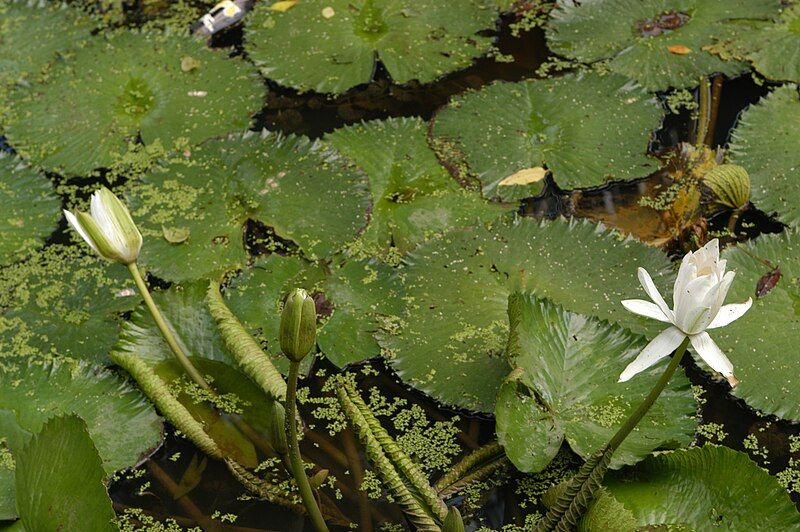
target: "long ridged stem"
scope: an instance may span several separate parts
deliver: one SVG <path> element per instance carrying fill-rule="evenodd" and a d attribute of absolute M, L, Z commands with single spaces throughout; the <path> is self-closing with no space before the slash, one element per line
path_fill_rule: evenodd
<path fill-rule="evenodd" d="M 210 387 L 202 375 L 191 362 L 178 343 L 154 301 L 144 280 L 141 275 L 136 262 L 128 263 L 128 268 L 142 297 L 158 328 L 169 347 L 183 368 L 195 383 L 205 390 L 210 390 Z"/>
<path fill-rule="evenodd" d="M 676 351 L 664 372 L 644 400 L 618 430 L 606 446 L 597 451 L 585 462 L 578 472 L 568 483 L 564 492 L 553 505 L 536 527 L 535 532 L 569 531 L 577 527 L 578 522 L 594 498 L 594 494 L 600 486 L 604 475 L 609 465 L 614 452 L 644 417 L 663 391 L 679 365 L 686 351 L 689 341 L 687 336 Z"/>
<path fill-rule="evenodd" d="M 286 397 L 286 413 L 285 420 L 288 439 L 291 468 L 303 502 L 313 526 L 319 532 L 327 532 L 328 528 L 318 506 L 308 479 L 300 452 L 297 429 L 296 412 L 296 403 L 297 385 L 300 368 L 300 361 L 290 360 Z"/>
<path fill-rule="evenodd" d="M 697 147 L 704 145 L 709 128 L 709 124 L 711 119 L 711 93 L 708 78 L 704 77 L 700 80 L 699 93 L 699 101 L 697 133 L 695 143 Z"/>

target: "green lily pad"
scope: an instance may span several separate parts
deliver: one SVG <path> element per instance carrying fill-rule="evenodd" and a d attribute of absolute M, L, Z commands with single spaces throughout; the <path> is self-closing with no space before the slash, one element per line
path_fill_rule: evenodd
<path fill-rule="evenodd" d="M 561 189 L 567 189 L 599 186 L 610 180 L 628 179 L 645 175 L 656 169 L 656 160 L 646 157 L 650 136 L 661 122 L 662 112 L 656 100 L 643 91 L 632 86 L 623 76 L 583 73 L 567 75 L 561 78 L 510 83 L 500 82 L 456 98 L 436 115 L 432 135 L 440 157 L 459 173 L 461 179 L 477 178 L 487 196 L 503 195 L 503 185 L 504 180 L 524 170 L 548 167 Z M 544 180 L 531 184 L 537 194 L 542 188 Z"/>
<path fill-rule="evenodd" d="M 354 261 L 348 262 L 328 276 L 322 285 L 326 298 L 333 303 L 333 314 L 319 333 L 317 338 L 320 349 L 331 362 L 340 367 L 380 355 L 380 347 L 373 336 L 379 327 L 378 321 L 383 317 L 397 315 L 403 308 L 398 304 L 401 287 L 393 269 L 385 264 L 376 260 Z"/>
<path fill-rule="evenodd" d="M 28 260 L 0 269 L 0 352 L 7 356 L 29 356 L 41 353 L 54 353 L 95 362 L 108 361 L 107 355 L 118 334 L 118 314 L 133 308 L 140 299 L 125 268 L 88 253 L 88 246 L 79 246 L 52 245 L 32 255 Z"/>
<path fill-rule="evenodd" d="M 709 331 L 712 337 L 722 350 L 728 354 L 740 383 L 732 392 L 754 408 L 782 418 L 800 420 L 800 389 L 796 370 L 800 357 L 796 347 L 800 341 L 800 246 L 800 235 L 794 230 L 776 235 L 763 235 L 753 242 L 725 250 L 722 257 L 728 260 L 728 269 L 736 270 L 737 276 L 732 284 L 726 300 L 730 302 L 742 302 L 749 297 L 754 297 L 753 307 L 743 316 L 725 327 Z M 756 298 L 756 290 L 760 279 L 771 272 L 772 268 L 761 260 L 780 268 L 781 276 L 776 285 L 762 297 Z"/>
<path fill-rule="evenodd" d="M 207 308 L 206 299 L 207 283 L 201 281 L 184 286 L 178 286 L 153 294 L 156 304 L 188 357 L 222 398 L 214 402 L 189 380 L 144 306 L 139 306 L 123 327 L 121 337 L 114 351 L 134 354 L 149 365 L 173 390 L 179 400 L 204 427 L 208 434 L 226 454 L 245 466 L 255 468 L 259 462 L 252 442 L 242 434 L 239 426 L 223 413 L 234 414 L 241 417 L 251 428 L 266 438 L 272 435 L 273 413 L 276 403 L 242 372 L 238 370 L 236 361 L 226 350 L 215 323 Z"/>
<path fill-rule="evenodd" d="M 555 456 L 565 440 L 578 455 L 587 458 L 606 444 L 639 405 L 663 372 L 667 359 L 625 383 L 618 383 L 619 375 L 647 344 L 647 340 L 616 325 L 567 311 L 557 305 L 528 294 L 513 294 L 509 302 L 510 338 L 507 354 L 508 361 L 514 370 L 501 386 L 495 411 L 497 419 L 497 434 L 509 457 L 518 469 L 525 472 L 538 472 L 545 468 Z M 614 469 L 640 461 L 657 448 L 674 448 L 691 443 L 696 427 L 696 405 L 689 381 L 680 369 L 642 421 L 614 454 L 610 466 Z"/>
<path fill-rule="evenodd" d="M 737 58 L 749 61 L 760 74 L 769 80 L 800 82 L 800 30 L 800 5 L 790 5 L 782 10 L 777 20 L 742 25 L 731 39 L 719 46 L 720 56 L 730 55 Z M 717 45 L 712 50 L 717 51 Z"/>
<path fill-rule="evenodd" d="M 232 279 L 224 294 L 226 303 L 251 334 L 260 341 L 264 350 L 273 357 L 273 363 L 285 374 L 288 370 L 288 360 L 280 353 L 279 328 L 284 297 L 294 288 L 304 288 L 313 294 L 324 275 L 320 269 L 310 265 L 298 257 L 274 255 L 261 256 L 252 267 L 245 270 L 237 277 Z M 310 362 L 309 356 L 303 365 L 307 369 Z"/>
<path fill-rule="evenodd" d="M 162 432 L 161 422 L 150 404 L 141 393 L 104 368 L 66 359 L 55 359 L 51 361 L 5 361 L 0 376 L 0 431 L 13 455 L 17 456 L 34 434 L 41 430 L 46 421 L 56 416 L 75 413 L 84 419 L 100 454 L 102 469 L 106 475 L 134 465 L 142 460 L 160 444 Z M 3 451 L 0 445 L 0 491 L 5 493 L 0 499 L 14 498 L 14 471 L 3 473 Z M 16 510 L 0 502 L 0 518 L 9 519 L 17 516 Z"/>
<path fill-rule="evenodd" d="M 671 286 L 673 275 L 671 264 L 664 254 L 639 242 L 589 222 L 557 220 L 542 223 L 525 217 L 512 224 L 499 224 L 493 228 L 450 233 L 421 247 L 410 255 L 404 277 L 402 302 L 405 312 L 388 321 L 378 339 L 394 367 L 405 381 L 446 403 L 483 411 L 492 411 L 499 386 L 508 372 L 503 355 L 508 335 L 507 300 L 510 293 L 518 290 L 535 292 L 537 296 L 549 299 L 568 310 L 610 321 L 643 333 L 646 326 L 623 308 L 618 301 L 637 296 L 639 290 L 635 276 L 636 268 L 642 266 L 650 272 L 659 286 Z"/>
<path fill-rule="evenodd" d="M 32 2 L 28 0 L 10 0 L 0 5 L 0 42 L 4 43 L 0 50 L 0 84 L 13 83 L 40 73 L 54 61 L 85 45 L 90 38 L 90 32 L 93 26 L 90 19 L 74 9 L 61 2 Z"/>
<path fill-rule="evenodd" d="M 378 60 L 384 65 L 394 81 L 403 85 L 413 80 L 428 83 L 448 73 L 469 66 L 473 59 L 488 52 L 493 40 L 478 32 L 494 29 L 499 12 L 490 1 L 481 0 L 330 0 L 304 0 L 285 12 L 273 11 L 267 3 L 258 4 L 247 18 L 245 45 L 249 55 L 260 67 L 265 76 L 281 84 L 303 90 L 338 93 L 371 80 Z"/>
<path fill-rule="evenodd" d="M 0 265 L 5 265 L 22 257 L 43 244 L 45 238 L 54 231 L 61 216 L 60 208 L 61 202 L 54 192 L 52 185 L 46 177 L 31 169 L 15 157 L 0 154 L 0 210 L 3 214 L 0 224 Z"/>
<path fill-rule="evenodd" d="M 607 490 L 633 514 L 639 527 L 648 528 L 663 525 L 681 526 L 689 530 L 800 530 L 800 515 L 786 492 L 777 480 L 751 460 L 747 455 L 725 447 L 707 445 L 703 447 L 660 454 L 649 458 L 635 467 L 610 474 L 603 480 Z"/>
<path fill-rule="evenodd" d="M 359 241 L 364 247 L 362 251 L 370 255 L 385 254 L 391 247 L 403 255 L 420 244 L 448 230 L 469 226 L 496 218 L 511 207 L 488 203 L 473 191 L 469 191 L 460 186 L 440 164 L 427 143 L 427 124 L 418 118 L 402 118 L 370 122 L 342 128 L 325 137 L 339 152 L 354 160 L 369 178 L 372 203 L 369 226 Z"/>
<path fill-rule="evenodd" d="M 47 422 L 42 429 L 17 456 L 16 480 L 17 504 L 23 527 L 28 531 L 61 530 L 89 530 L 101 532 L 118 530 L 115 513 L 104 482 L 104 474 L 100 457 L 84 422 L 79 416 L 72 415 L 55 418 Z"/>
<path fill-rule="evenodd" d="M 752 201 L 760 209 L 769 213 L 776 213 L 782 222 L 795 226 L 800 225 L 800 182 L 798 170 L 800 166 L 800 156 L 792 139 L 800 132 L 800 101 L 797 85 L 787 85 L 776 89 L 757 104 L 747 109 L 742 115 L 730 141 L 730 156 L 732 161 L 745 167 L 750 175 Z"/>
<path fill-rule="evenodd" d="M 132 213 L 145 239 L 140 260 L 148 269 L 162 278 L 173 281 L 193 280 L 243 266 L 248 256 L 243 243 L 244 222 L 248 219 L 258 220 L 273 228 L 279 237 L 295 241 L 308 258 L 328 257 L 343 248 L 365 224 L 369 200 L 365 177 L 327 145 L 303 137 L 285 136 L 265 132 L 261 134 L 246 134 L 242 137 L 209 141 L 193 149 L 189 157 L 168 162 L 129 186 L 127 195 Z"/>
<path fill-rule="evenodd" d="M 608 69 L 634 80 L 649 90 L 663 90 L 670 87 L 683 88 L 696 86 L 700 78 L 716 73 L 734 76 L 746 70 L 747 64 L 737 61 L 726 61 L 703 49 L 736 33 L 737 25 L 746 19 L 768 20 L 779 13 L 780 2 L 776 0 L 597 0 L 590 2 L 558 2 L 548 25 L 547 38 L 551 49 L 558 54 L 586 63 L 606 60 Z"/>
<path fill-rule="evenodd" d="M 183 148 L 206 139 L 247 128 L 251 114 L 260 108 L 264 92 L 254 70 L 241 60 L 226 59 L 223 52 L 210 50 L 194 39 L 172 35 L 125 32 L 107 38 L 98 38 L 77 52 L 71 61 L 53 66 L 44 83 L 18 89 L 9 96 L 11 111 L 6 120 L 6 135 L 18 153 L 36 165 L 70 175 L 80 175 L 100 167 L 107 167 L 126 151 L 128 143 L 138 137 L 147 145 L 158 141 L 168 150 Z M 188 56 L 195 58 L 201 66 L 189 71 L 181 69 L 182 59 Z"/>

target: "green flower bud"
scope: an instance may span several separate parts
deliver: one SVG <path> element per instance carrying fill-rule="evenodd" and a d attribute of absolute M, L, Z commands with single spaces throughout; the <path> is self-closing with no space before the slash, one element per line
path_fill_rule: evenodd
<path fill-rule="evenodd" d="M 723 164 L 715 167 L 704 175 L 703 181 L 710 191 L 715 205 L 721 208 L 737 209 L 746 205 L 750 198 L 750 179 L 747 171 L 741 166 L 730 164 Z"/>
<path fill-rule="evenodd" d="M 68 221 L 79 234 L 97 253 L 106 259 L 124 264 L 131 264 L 137 260 L 142 244 L 142 236 L 135 224 L 126 206 L 107 188 L 104 187 L 94 193 L 91 199 L 90 213 L 64 211 Z"/>
<path fill-rule="evenodd" d="M 449 508 L 447 516 L 443 524 L 442 529 L 443 532 L 464 532 L 465 528 L 462 517 L 457 507 L 453 506 Z"/>
<path fill-rule="evenodd" d="M 274 401 L 271 411 L 271 430 L 269 436 L 269 440 L 270 444 L 277 453 L 284 454 L 288 451 L 288 447 L 286 435 L 285 416 L 285 410 L 282 404 L 277 401 Z"/>
<path fill-rule="evenodd" d="M 316 312 L 314 300 L 302 289 L 296 289 L 287 297 L 282 314 L 279 334 L 281 350 L 289 358 L 297 362 L 301 361 L 315 346 L 316 338 Z"/>

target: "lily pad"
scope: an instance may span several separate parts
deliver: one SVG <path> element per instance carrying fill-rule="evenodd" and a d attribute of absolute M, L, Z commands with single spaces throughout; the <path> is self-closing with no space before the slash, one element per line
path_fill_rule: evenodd
<path fill-rule="evenodd" d="M 524 170 L 545 167 L 551 171 L 558 185 L 564 189 L 600 186 L 610 180 L 628 179 L 645 175 L 656 169 L 657 161 L 646 156 L 651 134 L 661 123 L 662 111 L 655 99 L 620 76 L 583 73 L 567 75 L 561 78 L 513 83 L 500 82 L 456 98 L 436 116 L 432 131 L 434 144 L 442 159 L 459 173 L 459 179 L 478 178 L 485 196 L 494 196 L 503 192 L 500 183 Z M 529 185 L 536 193 L 542 189 L 545 181 L 539 180 Z"/>
<path fill-rule="evenodd" d="M 224 452 L 246 467 L 256 468 L 258 462 L 253 443 L 241 433 L 240 427 L 223 413 L 240 416 L 253 429 L 266 437 L 272 434 L 272 411 L 276 403 L 262 392 L 260 388 L 238 369 L 236 361 L 226 350 L 215 323 L 207 308 L 206 301 L 207 282 L 198 282 L 183 286 L 178 286 L 154 294 L 154 300 L 187 356 L 215 389 L 220 398 L 213 401 L 188 379 L 144 306 L 137 308 L 129 321 L 125 323 L 116 351 L 134 354 L 149 365 L 160 378 L 170 386 L 180 401 L 203 426 L 208 434 Z"/>
<path fill-rule="evenodd" d="M 514 465 L 523 472 L 538 472 L 545 468 L 555 456 L 565 440 L 578 455 L 587 458 L 608 442 L 621 425 L 639 405 L 663 372 L 666 360 L 625 383 L 618 383 L 619 374 L 647 346 L 647 340 L 616 325 L 570 312 L 546 300 L 540 300 L 529 294 L 513 294 L 509 302 L 510 340 L 506 356 L 513 370 L 500 389 L 496 410 L 498 438 Z M 609 466 L 614 469 L 640 461 L 657 448 L 674 448 L 691 443 L 696 426 L 696 405 L 688 378 L 679 370 L 652 408 L 615 453 Z"/>
<path fill-rule="evenodd" d="M 380 348 L 373 335 L 379 329 L 379 321 L 384 317 L 397 315 L 402 309 L 398 299 L 402 289 L 393 269 L 385 264 L 376 260 L 364 261 L 353 261 L 348 262 L 331 274 L 322 285 L 326 297 L 333 305 L 333 313 L 318 335 L 318 342 L 320 349 L 331 362 L 340 367 L 380 355 Z"/>
<path fill-rule="evenodd" d="M 6 135 L 16 151 L 34 164 L 69 175 L 80 175 L 100 167 L 107 167 L 126 151 L 128 143 L 138 138 L 148 145 L 158 141 L 168 150 L 186 147 L 212 137 L 247 128 L 251 114 L 260 108 L 264 92 L 254 70 L 241 60 L 226 59 L 223 52 L 213 51 L 191 38 L 151 33 L 122 32 L 108 38 L 98 38 L 77 52 L 71 61 L 54 66 L 43 83 L 15 90 L 9 97 L 11 111 L 6 120 Z M 182 59 L 188 56 L 195 58 L 200 66 L 185 72 L 181 67 Z"/>
<path fill-rule="evenodd" d="M 54 192 L 52 185 L 46 177 L 31 169 L 15 157 L 0 154 L 0 211 L 4 214 L 0 224 L 0 265 L 4 265 L 23 257 L 31 251 L 41 246 L 45 238 L 53 232 L 61 215 L 60 208 L 61 202 Z"/>
<path fill-rule="evenodd" d="M 462 188 L 440 164 L 427 143 L 427 124 L 418 118 L 402 118 L 368 122 L 340 129 L 325 137 L 339 152 L 352 159 L 368 175 L 372 197 L 372 206 L 369 225 L 359 241 L 366 248 L 362 251 L 370 255 L 387 253 L 390 248 L 394 248 L 398 254 L 404 254 L 423 242 L 448 230 L 469 226 L 496 218 L 510 208 L 488 203 L 479 194 Z"/>
<path fill-rule="evenodd" d="M 728 260 L 728 269 L 736 270 L 737 274 L 727 297 L 728 301 L 739 302 L 754 297 L 754 305 L 744 316 L 725 327 L 713 330 L 712 337 L 733 363 L 736 376 L 741 382 L 732 392 L 754 408 L 787 419 L 800 420 L 800 388 L 796 370 L 800 357 L 796 347 L 800 341 L 800 235 L 794 230 L 776 235 L 762 235 L 756 241 L 725 250 L 722 257 Z M 780 268 L 780 278 L 773 288 L 761 297 L 755 298 L 758 282 L 775 267 Z"/>
<path fill-rule="evenodd" d="M 266 132 L 239 137 L 209 141 L 194 149 L 188 158 L 168 162 L 144 176 L 140 182 L 132 182 L 127 195 L 132 213 L 145 237 L 141 260 L 148 269 L 162 278 L 173 281 L 193 280 L 243 266 L 248 256 L 243 243 L 244 222 L 249 219 L 257 220 L 273 228 L 279 237 L 295 241 L 309 259 L 326 257 L 342 249 L 365 224 L 369 200 L 365 177 L 330 147 L 303 137 L 285 136 Z"/>
<path fill-rule="evenodd" d="M 730 40 L 712 48 L 723 56 L 727 54 L 740 59 L 749 61 L 760 74 L 769 80 L 800 82 L 800 25 L 800 5 L 788 5 L 782 10 L 777 20 L 742 25 Z"/>
<path fill-rule="evenodd" d="M 254 337 L 260 341 L 264 350 L 273 357 L 273 362 L 284 374 L 288 369 L 288 360 L 280 353 L 279 328 L 284 297 L 294 288 L 303 288 L 314 294 L 324 272 L 297 257 L 274 255 L 261 256 L 252 267 L 245 270 L 237 277 L 232 279 L 224 295 L 228 306 Z M 309 356 L 309 361 L 304 363 L 305 368 L 311 361 Z"/>
<path fill-rule="evenodd" d="M 249 55 L 260 67 L 265 76 L 281 84 L 302 90 L 336 93 L 372 80 L 378 59 L 384 65 L 394 82 L 404 84 L 413 80 L 428 83 L 448 73 L 469 66 L 473 59 L 487 53 L 493 41 L 479 32 L 494 29 L 498 15 L 496 7 L 489 0 L 342 0 L 305 0 L 284 11 L 275 11 L 266 3 L 258 4 L 248 18 L 245 45 Z"/>
<path fill-rule="evenodd" d="M 737 25 L 744 20 L 769 20 L 779 13 L 780 0 L 598 0 L 580 3 L 561 0 L 551 14 L 547 35 L 549 46 L 557 54 L 586 63 L 605 60 L 609 69 L 636 81 L 649 90 L 663 90 L 670 87 L 683 88 L 696 86 L 700 78 L 716 73 L 734 76 L 746 70 L 747 64 L 737 61 L 726 61 L 704 49 L 719 40 L 723 40 L 736 33 Z"/>
<path fill-rule="evenodd" d="M 118 470 L 135 465 L 142 460 L 160 444 L 162 427 L 158 417 L 145 397 L 137 390 L 125 383 L 115 374 L 103 368 L 82 362 L 55 359 L 51 361 L 4 361 L 0 379 L 0 428 L 7 445 L 16 457 L 33 435 L 40 431 L 47 421 L 56 416 L 75 413 L 84 419 L 100 455 L 102 469 L 107 476 Z M 0 481 L 0 491 L 5 487 Z"/>
<path fill-rule="evenodd" d="M 795 226 L 800 224 L 800 158 L 793 139 L 800 131 L 800 101 L 797 85 L 787 85 L 776 89 L 757 104 L 747 109 L 741 116 L 730 143 L 730 156 L 732 161 L 745 167 L 750 175 L 752 201 L 760 209 L 769 213 L 776 213 L 782 222 Z"/>
<path fill-rule="evenodd" d="M 659 286 L 669 286 L 674 277 L 670 262 L 664 254 L 639 242 L 589 222 L 557 220 L 540 222 L 525 217 L 515 223 L 499 224 L 492 228 L 453 232 L 422 246 L 410 255 L 404 274 L 402 301 L 404 312 L 388 320 L 378 339 L 393 366 L 406 382 L 446 403 L 483 411 L 492 411 L 499 386 L 509 370 L 503 356 L 508 335 L 507 298 L 514 291 L 530 291 L 561 305 L 567 310 L 617 323 L 638 333 L 645 332 L 644 326 L 619 304 L 620 300 L 634 297 L 638 290 L 635 279 L 635 268 L 641 266 L 650 271 Z"/>
<path fill-rule="evenodd" d="M 26 530 L 89 530 L 101 532 L 118 530 L 111 500 L 104 484 L 104 474 L 100 457 L 84 422 L 79 416 L 71 415 L 55 418 L 47 422 L 42 429 L 17 456 L 16 480 L 17 504 L 22 523 Z"/>
<path fill-rule="evenodd" d="M 25 0 L 10 0 L 0 5 L 0 41 L 3 45 L 0 49 L 0 84 L 13 83 L 40 73 L 56 60 L 85 45 L 91 37 L 90 32 L 93 26 L 90 19 L 74 9 L 61 2 L 44 2 Z"/>
<path fill-rule="evenodd" d="M 608 492 L 633 513 L 639 527 L 648 529 L 665 525 L 681 526 L 689 530 L 727 529 L 732 530 L 800 530 L 800 515 L 786 492 L 777 480 L 751 460 L 746 454 L 721 446 L 707 445 L 703 447 L 658 454 L 633 467 L 608 475 L 604 482 Z"/>
<path fill-rule="evenodd" d="M 44 353 L 54 353 L 95 362 L 108 361 L 107 355 L 118 334 L 118 314 L 133 308 L 140 299 L 125 268 L 87 253 L 88 247 L 51 245 L 22 262 L 0 269 L 0 352 L 7 356 L 28 356 Z"/>

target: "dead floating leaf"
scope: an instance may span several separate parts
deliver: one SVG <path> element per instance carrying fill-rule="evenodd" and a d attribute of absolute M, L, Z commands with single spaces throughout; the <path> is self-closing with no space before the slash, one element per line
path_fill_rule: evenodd
<path fill-rule="evenodd" d="M 779 267 L 776 266 L 773 270 L 764 275 L 758 280 L 756 288 L 756 297 L 759 298 L 763 297 L 774 288 L 782 277 L 782 273 Z"/>
<path fill-rule="evenodd" d="M 677 55 L 686 55 L 692 52 L 691 48 L 684 45 L 671 45 L 667 47 L 667 48 L 670 53 Z"/>
<path fill-rule="evenodd" d="M 292 8 L 299 3 L 299 0 L 283 0 L 276 2 L 269 6 L 269 9 L 274 11 L 281 12 L 285 12 Z"/>
<path fill-rule="evenodd" d="M 497 184 L 500 186 L 504 186 L 525 185 L 540 181 L 545 178 L 547 171 L 542 167 L 535 167 L 521 170 L 505 178 Z"/>

